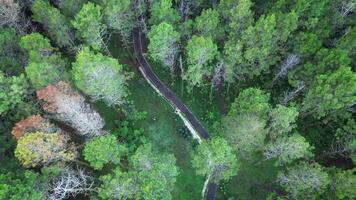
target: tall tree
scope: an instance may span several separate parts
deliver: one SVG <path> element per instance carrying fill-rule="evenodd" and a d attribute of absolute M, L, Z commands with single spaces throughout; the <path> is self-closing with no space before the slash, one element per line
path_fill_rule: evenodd
<path fill-rule="evenodd" d="M 252 24 L 254 20 L 253 17 L 253 13 L 251 9 L 251 8 L 253 4 L 250 0 L 240 0 L 239 2 L 238 0 L 238 5 L 234 7 L 230 10 L 229 21 L 229 26 L 232 31 L 232 35 L 236 35 L 237 36 L 248 27 Z"/>
<path fill-rule="evenodd" d="M 74 36 L 69 23 L 67 22 L 65 17 L 62 15 L 58 9 L 50 5 L 49 1 L 45 0 L 36 0 L 33 4 L 31 9 L 33 13 L 33 19 L 38 22 L 42 23 L 47 30 L 50 37 L 55 41 L 57 45 L 61 47 L 65 47 L 74 48 Z"/>
<path fill-rule="evenodd" d="M 355 177 L 356 170 L 354 169 L 351 169 L 347 170 L 341 170 L 337 171 L 334 176 L 334 182 L 333 182 L 336 194 L 337 199 L 355 199 L 356 197 L 356 192 L 354 189 L 354 184 L 356 181 L 356 175 Z"/>
<path fill-rule="evenodd" d="M 27 50 L 28 56 L 28 64 L 25 69 L 26 74 L 35 89 L 40 89 L 46 86 L 51 83 L 58 81 L 65 77 L 64 69 L 66 62 L 59 53 L 55 52 L 48 39 L 38 33 L 31 33 L 33 34 L 26 35 L 21 38 L 20 45 L 23 49 Z"/>
<path fill-rule="evenodd" d="M 238 168 L 237 159 L 231 148 L 228 144 L 226 140 L 222 138 L 215 138 L 204 142 L 200 144 L 194 152 L 192 156 L 192 164 L 195 169 L 197 174 L 204 176 L 209 176 L 213 182 L 218 182 L 221 180 L 229 180 L 233 176 L 237 175 Z"/>
<path fill-rule="evenodd" d="M 68 161 L 73 160 L 76 156 L 76 154 L 65 136 L 66 135 L 60 135 L 57 133 L 50 133 L 36 132 L 34 133 L 28 134 L 21 137 L 18 141 L 17 146 L 15 151 L 15 155 L 20 161 L 24 167 L 34 167 L 48 164 L 60 161 Z"/>
<path fill-rule="evenodd" d="M 356 74 L 348 67 L 341 66 L 338 70 L 333 73 L 329 75 L 319 75 L 314 83 L 308 91 L 303 101 L 304 102 L 303 113 L 305 115 L 310 113 L 314 115 L 317 119 L 325 116 L 329 113 L 336 110 L 344 108 L 352 103 L 356 100 Z"/>
<path fill-rule="evenodd" d="M 228 82 L 233 82 L 247 78 L 251 79 L 262 74 L 270 71 L 270 67 L 276 64 L 280 59 L 279 51 L 283 50 L 283 44 L 287 41 L 291 34 L 297 27 L 298 17 L 294 11 L 289 13 L 275 13 L 268 15 L 262 15 L 253 26 L 251 25 L 241 32 L 237 38 L 230 38 L 224 48 L 225 59 L 227 63 L 226 67 Z"/>
<path fill-rule="evenodd" d="M 93 168 L 97 170 L 101 170 L 105 164 L 110 163 L 117 164 L 120 162 L 120 158 L 125 154 L 126 150 L 125 146 L 119 144 L 116 137 L 113 135 L 107 135 L 105 136 L 101 136 L 93 138 L 93 139 L 86 144 L 83 150 L 83 153 L 84 159 L 88 161 Z"/>
<path fill-rule="evenodd" d="M 189 64 L 188 69 L 185 75 L 185 79 L 189 80 L 190 87 L 199 86 L 203 85 L 203 78 L 211 76 L 213 74 L 213 70 L 212 63 L 218 55 L 217 45 L 213 42 L 211 37 L 197 36 L 193 36 L 188 42 L 186 49 L 188 62 Z"/>
<path fill-rule="evenodd" d="M 176 165 L 176 160 L 174 155 L 160 152 L 153 150 L 151 144 L 145 144 L 137 149 L 135 153 L 131 158 L 130 161 L 133 168 L 137 173 L 137 178 L 139 183 L 140 195 L 142 199 L 172 199 L 171 193 L 174 188 L 174 185 L 176 181 L 176 178 L 179 174 L 179 169 Z"/>
<path fill-rule="evenodd" d="M 282 136 L 288 133 L 294 128 L 296 127 L 295 121 L 296 122 L 298 115 L 298 113 L 297 108 L 293 107 L 286 107 L 281 105 L 277 105 L 277 107 L 272 110 L 270 114 L 270 118 L 271 118 L 269 125 L 269 136 L 272 138 L 277 138 L 278 136 Z"/>
<path fill-rule="evenodd" d="M 122 42 L 127 46 L 131 43 L 131 38 L 132 30 L 135 24 L 134 19 L 134 14 L 131 8 L 131 1 L 129 0 L 106 0 L 105 3 L 103 12 L 104 12 L 106 22 L 110 28 L 114 29 L 116 31 L 120 34 L 122 38 Z"/>
<path fill-rule="evenodd" d="M 148 46 L 148 52 L 153 59 L 154 60 L 162 63 L 172 71 L 174 70 L 175 61 L 176 61 L 179 49 L 179 33 L 174 30 L 173 26 L 165 22 L 163 22 L 158 25 L 152 26 L 148 34 L 148 39 L 149 37 L 150 42 Z"/>
<path fill-rule="evenodd" d="M 73 26 L 76 30 L 76 37 L 82 40 L 87 45 L 91 47 L 96 50 L 100 50 L 104 47 L 105 43 L 103 38 L 106 33 L 106 27 L 103 23 L 102 7 L 93 3 L 89 2 L 84 4 L 73 20 L 71 22 Z"/>
<path fill-rule="evenodd" d="M 37 173 L 30 170 L 24 170 L 14 169 L 8 172 L 2 172 L 0 175 L 0 186 L 1 190 L 0 195 L 0 199 L 20 200 L 21 199 L 41 200 L 45 198 L 45 193 L 43 190 L 43 183 L 41 179 L 41 174 Z"/>
<path fill-rule="evenodd" d="M 291 198 L 296 199 L 317 199 L 319 194 L 323 193 L 330 181 L 327 173 L 323 171 L 322 167 L 318 164 L 312 164 L 302 163 L 288 170 L 287 172 L 283 172 L 278 175 L 277 181 L 282 187 L 284 189 L 288 192 Z"/>
<path fill-rule="evenodd" d="M 263 150 L 265 143 L 267 132 L 264 128 L 266 124 L 266 121 L 257 117 L 257 116 L 245 114 L 240 116 L 228 116 L 222 119 L 222 133 L 227 139 L 229 143 L 239 156 L 240 157 L 246 160 L 252 160 L 257 153 Z"/>
<path fill-rule="evenodd" d="M 306 158 L 312 156 L 311 149 L 312 151 L 312 149 L 310 145 L 303 136 L 302 136 L 298 134 L 293 134 L 293 135 L 289 137 L 283 136 L 277 139 L 277 140 L 266 145 L 263 154 L 266 160 L 267 159 L 276 158 L 277 160 L 274 165 L 284 165 L 289 164 L 298 159 L 302 158 Z"/>
<path fill-rule="evenodd" d="M 79 11 L 82 6 L 86 1 L 87 0 L 78 0 L 74 1 L 70 0 L 60 0 L 56 1 L 58 7 L 65 16 L 70 18 L 75 16 L 75 14 Z"/>
<path fill-rule="evenodd" d="M 156 1 L 152 1 L 152 3 L 150 9 L 150 13 L 151 15 L 149 21 L 151 25 L 157 25 L 161 23 L 162 22 L 166 22 L 170 24 L 174 25 L 178 22 L 179 18 L 178 12 L 172 7 L 172 0 L 158 0 Z"/>
<path fill-rule="evenodd" d="M 20 39 L 19 35 L 16 33 L 15 29 L 5 28 L 0 28 L 0 70 L 4 72 L 4 74 L 9 75 L 7 76 L 19 75 L 22 71 L 22 67 L 26 58 L 26 57 L 21 49 L 19 45 Z"/>
<path fill-rule="evenodd" d="M 210 9 L 206 9 L 208 10 L 203 10 L 200 16 L 196 17 L 195 20 L 194 27 L 198 33 L 205 36 L 209 36 L 213 38 L 215 38 L 217 35 L 219 30 L 218 26 L 220 22 L 219 19 L 219 14 L 216 10 Z"/>
<path fill-rule="evenodd" d="M 137 178 L 137 174 L 134 172 L 123 172 L 120 168 L 116 168 L 110 173 L 106 175 L 100 177 L 100 180 L 102 184 L 98 187 L 98 196 L 102 199 L 134 199 L 139 197 L 139 187 Z"/>
<path fill-rule="evenodd" d="M 254 115 L 262 119 L 267 119 L 267 114 L 270 110 L 270 106 L 268 102 L 269 100 L 270 94 L 263 91 L 257 88 L 249 88 L 242 90 L 238 97 L 235 100 L 232 104 L 231 107 L 229 114 L 230 116 L 234 116 L 237 114 L 243 114 Z"/>
<path fill-rule="evenodd" d="M 127 81 L 129 78 L 129 74 L 124 72 L 122 65 L 119 64 L 117 60 L 103 55 L 100 53 L 95 53 L 87 48 L 85 48 L 77 53 L 76 60 L 73 64 L 73 68 L 72 73 L 74 81 L 76 86 L 86 94 L 90 96 L 94 101 L 102 100 L 109 105 L 120 105 L 125 102 L 125 98 L 128 94 L 127 85 Z"/>
<path fill-rule="evenodd" d="M 53 85 L 49 85 L 45 88 L 36 91 L 37 97 L 44 102 L 42 106 L 45 111 L 51 114 L 51 117 L 73 128 L 77 131 L 76 133 L 83 136 L 90 137 L 101 135 L 105 133 L 102 129 L 104 126 L 104 121 L 97 112 L 92 109 L 89 104 L 85 102 L 85 98 L 81 95 L 68 84 L 61 81 Z"/>
<path fill-rule="evenodd" d="M 7 77 L 0 70 L 0 115 L 4 115 L 8 112 L 16 107 L 19 103 L 23 102 L 27 93 L 28 87 L 29 87 L 24 75 L 17 76 Z"/>

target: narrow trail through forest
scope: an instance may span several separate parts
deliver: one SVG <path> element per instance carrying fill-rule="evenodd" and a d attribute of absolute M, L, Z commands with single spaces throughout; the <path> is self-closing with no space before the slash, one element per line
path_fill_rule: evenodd
<path fill-rule="evenodd" d="M 142 39 L 142 33 L 139 27 L 135 27 L 133 31 L 133 42 L 135 55 L 138 62 L 140 64 L 139 69 L 141 73 L 151 86 L 164 98 L 165 98 L 176 111 L 185 124 L 192 133 L 194 137 L 201 141 L 201 139 L 209 139 L 209 135 L 201 123 L 193 114 L 183 102 L 163 83 L 153 71 L 150 65 L 145 58 L 143 54 Z M 204 199 L 209 200 L 214 200 L 217 188 L 216 184 L 211 182 L 209 181 L 204 195 Z"/>

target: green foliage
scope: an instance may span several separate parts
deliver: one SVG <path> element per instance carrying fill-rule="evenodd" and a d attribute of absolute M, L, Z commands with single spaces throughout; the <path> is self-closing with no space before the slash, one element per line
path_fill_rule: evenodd
<path fill-rule="evenodd" d="M 241 22 L 232 18 L 230 26 L 236 29 L 237 33 L 233 32 L 236 36 L 232 36 L 225 42 L 224 51 L 224 59 L 226 63 L 226 71 L 225 78 L 229 83 L 243 80 L 245 78 L 249 78 L 251 79 L 264 73 L 269 72 L 271 66 L 275 65 L 280 59 L 280 54 L 283 49 L 283 44 L 286 43 L 291 34 L 297 27 L 298 17 L 295 12 L 286 13 L 275 13 L 268 15 L 262 15 L 253 26 L 252 24 L 252 14 L 245 10 L 238 13 L 233 13 L 239 20 L 239 14 L 245 21 Z M 239 12 L 241 8 L 239 6 L 249 6 L 247 5 L 239 4 L 235 9 Z M 249 3 L 244 1 L 240 3 Z"/>
<path fill-rule="evenodd" d="M 49 40 L 38 33 L 31 33 L 33 34 L 26 35 L 21 38 L 20 44 L 23 49 L 27 50 L 29 57 L 28 64 L 25 70 L 27 76 L 35 89 L 40 89 L 50 84 L 58 81 L 65 77 L 64 68 L 66 64 L 65 60 L 62 59 L 60 54 L 56 53 L 50 44 Z"/>
<path fill-rule="evenodd" d="M 213 38 L 214 38 L 219 30 L 218 28 L 219 22 L 220 24 L 219 17 L 219 13 L 215 10 L 211 9 L 207 9 L 207 10 L 202 11 L 201 15 L 195 18 L 195 22 L 194 27 L 198 33 L 205 36 L 209 36 Z"/>
<path fill-rule="evenodd" d="M 285 134 L 289 133 L 292 129 L 296 127 L 295 123 L 298 116 L 298 113 L 297 108 L 293 107 L 286 107 L 281 105 L 277 105 L 277 107 L 272 110 L 270 116 L 271 114 L 271 118 L 269 128 L 270 128 L 269 132 L 269 136 L 273 138 L 275 138 L 279 136 L 283 136 Z"/>
<path fill-rule="evenodd" d="M 231 145 L 241 158 L 251 160 L 256 153 L 260 151 L 264 148 L 264 142 L 266 138 L 267 132 L 264 128 L 266 123 L 265 121 L 253 115 L 246 114 L 239 116 L 228 116 L 222 119 L 222 133 L 227 139 L 230 145 Z"/>
<path fill-rule="evenodd" d="M 111 163 L 115 164 L 119 163 L 122 156 L 126 154 L 126 147 L 118 143 L 117 138 L 113 135 L 105 135 L 107 136 L 102 136 L 96 137 L 86 144 L 83 150 L 83 155 L 85 160 L 89 162 L 92 167 L 97 170 L 101 170 L 105 164 Z"/>
<path fill-rule="evenodd" d="M 251 0 L 240 0 L 237 6 L 236 6 L 230 10 L 230 19 L 229 26 L 232 30 L 233 34 L 239 35 L 240 33 L 248 27 L 251 26 L 254 21 L 253 17 L 253 13 L 251 9 L 252 5 L 252 4 Z"/>
<path fill-rule="evenodd" d="M 323 117 L 329 113 L 336 110 L 341 109 L 350 104 L 356 100 L 356 74 L 348 67 L 341 67 L 336 71 L 329 75 L 319 75 L 314 83 L 309 90 L 304 100 L 304 112 L 313 113 L 315 117 L 319 118 Z"/>
<path fill-rule="evenodd" d="M 76 61 L 72 64 L 73 66 L 72 74 L 75 82 L 75 85 L 87 95 L 88 95 L 95 101 L 102 100 L 110 106 L 123 104 L 128 94 L 127 85 L 127 80 L 129 79 L 129 75 L 123 71 L 122 65 L 120 65 L 116 59 L 105 56 L 100 53 L 95 53 L 88 48 L 84 48 L 84 49 L 78 52 L 76 57 Z"/>
<path fill-rule="evenodd" d="M 59 161 L 69 161 L 75 159 L 75 151 L 68 149 L 69 147 L 63 135 L 59 135 L 58 133 L 50 133 L 36 132 L 34 133 L 30 133 L 23 136 L 18 140 L 17 146 L 15 150 L 15 156 L 17 157 L 24 167 L 35 167 Z"/>
<path fill-rule="evenodd" d="M 50 5 L 49 1 L 45 0 L 36 0 L 32 5 L 31 11 L 33 12 L 33 19 L 38 22 L 42 23 L 47 30 L 50 37 L 55 41 L 58 46 L 63 47 L 67 47 L 74 48 L 74 39 L 72 31 L 70 26 L 66 19 L 60 12 L 58 9 Z"/>
<path fill-rule="evenodd" d="M 75 16 L 75 14 L 79 11 L 82 6 L 86 1 L 87 0 L 74 0 L 76 1 L 70 0 L 59 0 L 58 2 L 58 6 L 62 13 L 67 17 L 71 17 Z"/>
<path fill-rule="evenodd" d="M 231 107 L 229 114 L 231 116 L 233 116 L 237 114 L 243 114 L 254 115 L 262 119 L 267 119 L 267 114 L 270 110 L 270 106 L 268 102 L 269 100 L 269 93 L 267 93 L 259 89 L 255 88 L 249 88 L 242 90 L 239 95 L 232 104 Z"/>
<path fill-rule="evenodd" d="M 31 171 L 27 170 L 23 172 L 19 170 L 14 170 L 13 172 L 1 173 L 0 176 L 0 199 L 15 200 L 31 199 L 32 200 L 40 200 L 44 199 L 44 192 L 42 188 L 41 189 L 40 175 Z"/>
<path fill-rule="evenodd" d="M 161 23 L 162 22 L 166 22 L 170 24 L 174 25 L 178 22 L 179 18 L 179 16 L 177 12 L 173 7 L 172 9 L 172 0 L 156 0 L 158 1 L 153 1 L 151 6 L 150 9 L 150 13 L 151 15 L 149 21 L 151 25 L 157 25 Z"/>
<path fill-rule="evenodd" d="M 73 20 L 71 22 L 73 26 L 76 30 L 76 37 L 83 40 L 85 44 L 91 47 L 96 50 L 99 50 L 103 48 L 105 44 L 104 45 L 103 37 L 106 31 L 106 26 L 102 23 L 103 19 L 102 10 L 101 6 L 95 4 L 90 2 L 84 4 Z"/>
<path fill-rule="evenodd" d="M 127 44 L 131 43 L 131 36 L 133 27 L 135 22 L 134 21 L 134 14 L 131 8 L 131 1 L 129 0 L 106 0 L 105 2 L 104 11 L 106 23 L 107 23 L 109 27 L 119 32 L 122 37 L 122 39 L 123 43 L 127 45 Z"/>
<path fill-rule="evenodd" d="M 229 180 L 233 176 L 237 175 L 238 168 L 237 159 L 232 149 L 228 144 L 226 140 L 222 138 L 215 138 L 204 142 L 200 144 L 194 152 L 192 156 L 192 164 L 195 169 L 197 174 L 204 176 L 210 176 L 213 182 L 218 182 L 221 180 Z"/>
<path fill-rule="evenodd" d="M 354 26 L 348 30 L 347 34 L 345 35 L 338 41 L 337 48 L 341 49 L 347 52 L 348 55 L 352 62 L 352 65 L 350 66 L 355 66 L 356 58 L 356 50 L 355 52 L 356 46 L 356 27 Z"/>
<path fill-rule="evenodd" d="M 185 75 L 185 79 L 189 80 L 190 87 L 199 86 L 203 85 L 203 77 L 207 76 L 211 76 L 213 72 L 212 62 L 218 55 L 217 45 L 212 41 L 211 37 L 197 36 L 193 36 L 188 42 L 186 47 L 188 63 L 189 64 L 188 69 Z"/>
<path fill-rule="evenodd" d="M 33 52 L 38 54 L 33 55 L 33 54 L 28 55 L 30 56 L 29 59 L 33 60 L 39 57 L 38 59 L 43 59 L 39 56 L 45 56 L 47 55 L 42 55 L 39 53 L 45 53 L 48 51 L 52 51 L 53 49 L 50 43 L 49 39 L 46 38 L 42 35 L 38 33 L 31 33 L 33 34 L 29 34 L 22 37 L 20 43 L 21 47 L 29 52 Z"/>
<path fill-rule="evenodd" d="M 241 41 L 243 45 L 245 50 L 243 53 L 243 59 L 235 62 L 242 65 L 241 71 L 237 73 L 250 78 L 255 76 L 259 76 L 263 72 L 268 72 L 270 66 L 276 64 L 277 61 L 279 61 L 277 54 L 280 48 L 277 44 L 283 44 L 288 39 L 289 35 L 297 26 L 297 17 L 295 13 L 291 12 L 292 13 L 276 15 L 272 14 L 267 16 L 261 16 L 254 26 L 249 26 L 246 30 L 241 33 Z"/>
<path fill-rule="evenodd" d="M 302 136 L 298 134 L 293 134 L 292 136 L 288 137 L 283 137 L 279 138 L 275 141 L 270 143 L 265 146 L 264 157 L 267 159 L 273 158 L 277 158 L 275 165 L 282 165 L 289 164 L 298 159 L 311 157 L 312 155 L 311 151 L 312 149 L 310 145 L 303 136 Z"/>
<path fill-rule="evenodd" d="M 0 28 L 0 70 L 4 72 L 7 75 L 17 75 L 21 73 L 20 65 L 22 60 L 24 57 L 21 50 L 19 46 L 19 37 L 14 29 L 2 28 Z"/>
<path fill-rule="evenodd" d="M 171 193 L 174 188 L 174 184 L 179 173 L 179 169 L 176 165 L 176 160 L 174 155 L 160 152 L 153 150 L 151 144 L 145 144 L 137 149 L 134 155 L 131 157 L 130 162 L 133 168 L 137 173 L 137 177 L 139 184 L 140 196 L 144 199 L 162 199 L 167 200 L 172 199 Z"/>
<path fill-rule="evenodd" d="M 52 65 L 49 63 L 29 63 L 27 67 L 25 69 L 27 77 L 29 78 L 32 84 L 35 89 L 40 89 L 46 86 L 51 83 L 59 81 L 62 73 L 63 72 L 56 67 L 57 66 Z"/>
<path fill-rule="evenodd" d="M 344 199 L 355 199 L 356 197 L 356 192 L 354 188 L 356 180 L 356 170 L 354 169 L 348 169 L 350 170 L 338 171 L 335 175 L 335 181 L 334 186 L 335 184 L 335 190 L 337 199 L 341 200 Z"/>
<path fill-rule="evenodd" d="M 178 32 L 174 30 L 173 26 L 165 22 L 163 22 L 158 25 L 156 25 L 152 26 L 150 32 L 149 30 L 148 37 L 150 42 L 148 46 L 148 51 L 153 60 L 160 62 L 171 69 L 173 69 L 174 64 L 178 53 L 179 33 Z"/>
<path fill-rule="evenodd" d="M 28 84 L 23 74 L 17 77 L 18 76 L 6 77 L 0 70 L 0 115 L 4 115 L 9 111 L 15 108 L 19 103 L 23 102 L 25 96 L 26 96 L 28 88 Z"/>
<path fill-rule="evenodd" d="M 294 47 L 298 54 L 303 57 L 308 58 L 313 55 L 320 49 L 322 45 L 322 41 L 319 39 L 317 34 L 308 32 L 300 32 L 297 36 L 296 38 Z"/>
<path fill-rule="evenodd" d="M 318 199 L 317 197 L 324 192 L 328 185 L 330 181 L 327 173 L 323 171 L 322 167 L 317 163 L 312 164 L 303 163 L 301 164 L 289 169 L 286 173 L 279 173 L 277 182 L 287 191 L 292 199 Z"/>
<path fill-rule="evenodd" d="M 147 140 L 144 134 L 144 132 L 142 128 L 138 130 L 133 127 L 133 123 L 128 121 L 123 121 L 118 129 L 116 129 L 111 133 L 114 135 L 120 140 L 125 141 L 125 143 L 127 147 L 129 153 L 133 152 L 141 145 L 147 142 Z"/>
<path fill-rule="evenodd" d="M 108 199 L 112 200 L 117 199 L 135 199 L 138 195 L 139 190 L 137 181 L 136 176 L 136 174 L 132 172 L 122 172 L 119 168 L 115 168 L 112 173 L 105 175 L 100 177 L 100 181 L 102 182 L 98 189 L 98 194 L 101 199 Z"/>

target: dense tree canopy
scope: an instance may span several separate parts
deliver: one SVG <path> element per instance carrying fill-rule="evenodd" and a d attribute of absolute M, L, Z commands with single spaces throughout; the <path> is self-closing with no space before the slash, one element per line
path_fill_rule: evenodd
<path fill-rule="evenodd" d="M 76 58 L 76 62 L 73 63 L 73 68 L 72 73 L 76 86 L 95 101 L 102 100 L 109 105 L 122 105 L 125 101 L 125 97 L 129 94 L 126 87 L 128 78 L 128 74 L 124 72 L 122 65 L 119 64 L 117 60 L 103 55 L 100 53 L 95 53 L 87 48 L 84 49 L 78 52 Z"/>
<path fill-rule="evenodd" d="M 302 200 L 307 199 L 348 200 L 355 199 L 356 127 L 356 82 L 355 75 L 356 53 L 356 0 L 85 0 L 2 0 L 0 4 L 0 199 L 8 200 L 122 199 L 173 200 L 201 199 L 278 200 L 285 199 Z"/>

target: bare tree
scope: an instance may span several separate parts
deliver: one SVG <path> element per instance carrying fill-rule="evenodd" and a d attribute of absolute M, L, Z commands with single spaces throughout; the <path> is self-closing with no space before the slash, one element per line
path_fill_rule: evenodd
<path fill-rule="evenodd" d="M 223 62 L 219 62 L 216 66 L 214 72 L 212 80 L 212 85 L 217 91 L 218 89 L 218 88 L 222 83 L 225 71 L 224 67 L 224 63 Z"/>
<path fill-rule="evenodd" d="M 49 183 L 47 191 L 47 199 L 52 200 L 59 200 L 66 199 L 70 197 L 77 197 L 75 196 L 81 193 L 86 193 L 92 191 L 94 191 L 94 178 L 91 176 L 87 175 L 87 172 L 83 169 L 77 167 L 77 170 L 69 169 L 63 169 L 56 178 Z"/>
<path fill-rule="evenodd" d="M 278 79 L 285 77 L 292 68 L 298 64 L 299 64 L 300 60 L 299 56 L 295 54 L 289 54 L 287 58 L 282 64 L 275 75 L 275 76 L 272 82 L 272 86 Z"/>
<path fill-rule="evenodd" d="M 355 9 L 356 5 L 356 0 L 346 0 L 342 1 L 341 6 L 340 11 L 339 11 L 341 16 L 344 17 L 345 17 L 351 12 Z"/>
<path fill-rule="evenodd" d="M 356 146 L 354 145 L 353 144 L 356 139 L 356 136 L 351 133 L 333 142 L 330 149 L 326 152 L 323 154 L 330 157 L 340 156 L 343 157 L 350 157 L 348 156 L 356 153 Z"/>
<path fill-rule="evenodd" d="M 305 85 L 303 81 L 298 81 L 296 88 L 292 91 L 289 91 L 285 92 L 283 100 L 279 103 L 282 105 L 287 106 L 289 102 L 299 95 L 301 91 L 305 88 Z"/>
<path fill-rule="evenodd" d="M 89 104 L 85 102 L 85 98 L 81 95 L 68 84 L 61 81 L 53 85 L 49 85 L 45 88 L 36 92 L 37 96 L 40 100 L 44 100 L 43 109 L 48 112 L 51 113 L 53 118 L 70 126 L 78 131 L 78 134 L 89 137 L 101 135 L 106 133 L 102 129 L 104 125 L 104 121 L 97 112 L 92 109 Z"/>
<path fill-rule="evenodd" d="M 24 34 L 31 24 L 29 19 L 25 17 L 21 10 L 21 6 L 13 0 L 0 0 L 0 27 L 7 27 L 16 29 L 19 33 Z"/>

